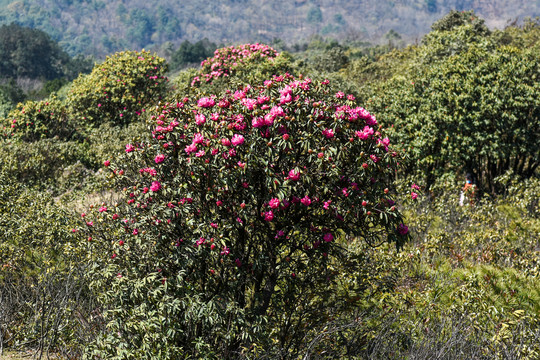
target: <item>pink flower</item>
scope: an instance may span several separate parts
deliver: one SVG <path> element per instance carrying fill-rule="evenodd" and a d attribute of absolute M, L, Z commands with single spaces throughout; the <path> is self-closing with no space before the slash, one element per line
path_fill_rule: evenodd
<path fill-rule="evenodd" d="M 196 144 L 191 143 L 193 144 L 186 146 L 185 150 L 187 154 L 192 153 L 197 151 L 197 147 Z"/>
<path fill-rule="evenodd" d="M 215 103 L 214 99 L 206 97 L 204 97 L 198 100 L 198 106 L 203 108 L 212 107 L 216 104 Z"/>
<path fill-rule="evenodd" d="M 218 224 L 214 223 L 212 223 L 210 224 L 212 228 L 218 228 Z"/>
<path fill-rule="evenodd" d="M 416 190 L 420 190 L 420 187 L 417 185 L 413 183 L 411 186 L 412 189 Z"/>
<path fill-rule="evenodd" d="M 205 151 L 203 150 L 201 150 L 197 152 L 195 156 L 198 157 L 203 157 L 205 155 Z"/>
<path fill-rule="evenodd" d="M 323 238 L 325 242 L 331 242 L 334 238 L 332 234 L 331 233 L 328 233 L 324 234 Z"/>
<path fill-rule="evenodd" d="M 252 125 L 254 128 L 258 128 L 264 126 L 265 124 L 265 120 L 259 117 L 256 117 L 252 119 Z"/>
<path fill-rule="evenodd" d="M 274 209 L 278 208 L 280 204 L 280 200 L 276 198 L 274 198 L 269 201 L 269 207 L 273 209 Z"/>
<path fill-rule="evenodd" d="M 221 255 L 228 255 L 230 253 L 230 249 L 226 246 L 224 246 L 221 252 Z"/>
<path fill-rule="evenodd" d="M 138 235 L 139 234 L 139 230 L 138 229 L 134 229 L 132 233 L 134 235 Z"/>
<path fill-rule="evenodd" d="M 221 200 L 218 200 L 217 199 L 216 204 L 218 207 L 222 206 L 223 202 Z"/>
<path fill-rule="evenodd" d="M 162 163 L 164 161 L 165 157 L 163 154 L 158 154 L 155 158 L 154 160 L 156 164 Z"/>
<path fill-rule="evenodd" d="M 306 206 L 309 206 L 311 203 L 312 202 L 310 198 L 306 195 L 305 197 L 300 200 L 301 203 Z"/>
<path fill-rule="evenodd" d="M 278 117 L 285 116 L 285 113 L 283 109 L 279 106 L 275 106 L 270 110 L 270 114 L 271 114 L 275 117 L 273 118 Z"/>
<path fill-rule="evenodd" d="M 330 200 L 326 201 L 323 203 L 323 207 L 326 211 L 327 209 L 328 211 L 330 204 L 333 202 Z"/>
<path fill-rule="evenodd" d="M 271 210 L 267 212 L 264 212 L 264 220 L 269 222 L 273 220 L 274 216 L 273 211 Z"/>
<path fill-rule="evenodd" d="M 417 199 L 418 195 L 417 193 L 413 192 L 411 192 L 411 196 L 413 200 Z"/>
<path fill-rule="evenodd" d="M 232 136 L 231 142 L 233 146 L 237 146 L 243 144 L 244 142 L 244 137 L 242 135 L 236 134 Z"/>
<path fill-rule="evenodd" d="M 294 181 L 298 181 L 300 177 L 300 173 L 295 171 L 294 169 L 293 169 L 289 171 L 287 179 L 293 180 Z"/>
<path fill-rule="evenodd" d="M 235 261 L 237 267 L 241 267 L 242 265 L 242 263 L 240 259 L 236 258 Z"/>
<path fill-rule="evenodd" d="M 203 125 L 206 121 L 206 117 L 202 114 L 197 114 L 195 117 L 195 121 L 198 126 Z"/>
<path fill-rule="evenodd" d="M 156 181 L 155 181 L 151 183 L 150 189 L 151 191 L 156 192 L 160 190 L 161 189 L 161 185 L 160 182 Z"/>
<path fill-rule="evenodd" d="M 107 211 L 107 207 L 103 206 L 101 207 L 100 207 L 98 211 L 101 212 L 106 212 Z"/>
<path fill-rule="evenodd" d="M 93 226 L 93 222 L 91 221 L 87 222 L 86 221 L 86 225 L 90 227 Z"/>
<path fill-rule="evenodd" d="M 192 143 L 195 144 L 200 144 L 204 142 L 204 137 L 201 133 L 198 133 L 194 134 Z"/>
<path fill-rule="evenodd" d="M 328 128 L 328 129 L 323 130 L 323 132 L 322 132 L 325 137 L 329 139 L 334 137 L 334 132 L 333 130 Z"/>
<path fill-rule="evenodd" d="M 258 100 L 253 99 L 246 98 L 242 99 L 242 104 L 249 110 L 253 110 L 255 105 L 256 105 L 257 101 Z"/>
<path fill-rule="evenodd" d="M 344 98 L 345 94 L 342 92 L 340 91 L 336 93 L 335 96 L 335 97 L 340 99 L 343 98 Z"/>
<path fill-rule="evenodd" d="M 135 150 L 135 147 L 131 144 L 126 144 L 125 149 L 126 153 L 129 153 Z"/>
<path fill-rule="evenodd" d="M 105 161 L 104 162 L 104 166 L 106 167 L 110 166 L 110 162 L 111 161 L 107 160 Z"/>
<path fill-rule="evenodd" d="M 231 141 L 229 139 L 225 138 L 224 137 L 221 141 L 222 145 L 227 146 L 227 147 L 231 145 Z"/>

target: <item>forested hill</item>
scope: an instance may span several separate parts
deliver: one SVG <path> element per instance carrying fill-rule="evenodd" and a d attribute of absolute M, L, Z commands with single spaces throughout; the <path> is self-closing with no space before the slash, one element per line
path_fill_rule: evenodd
<path fill-rule="evenodd" d="M 90 54 L 100 57 L 119 50 L 143 48 L 166 51 L 167 47 L 174 48 L 183 40 L 196 41 L 206 38 L 213 42 L 225 44 L 252 41 L 269 42 L 276 38 L 286 39 L 289 44 L 305 40 L 315 34 L 342 39 L 352 39 L 364 41 L 376 41 L 396 32 L 406 41 L 413 41 L 429 31 L 429 25 L 452 9 L 461 10 L 473 9 L 491 27 L 502 27 L 509 21 L 540 15 L 540 1 L 536 0 L 319 0 L 195 0 L 176 2 L 161 0 L 0 0 L 0 24 L 14 23 L 46 31 L 70 54 Z"/>

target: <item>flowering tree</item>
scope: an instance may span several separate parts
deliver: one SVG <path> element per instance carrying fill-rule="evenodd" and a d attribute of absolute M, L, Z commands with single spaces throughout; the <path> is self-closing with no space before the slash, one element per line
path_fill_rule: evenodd
<path fill-rule="evenodd" d="M 292 330 L 289 325 L 276 330 L 271 325 L 279 306 L 287 304 L 288 311 L 295 312 L 294 301 L 316 284 L 328 286 L 332 275 L 328 267 L 330 259 L 340 253 L 344 242 L 360 239 L 373 243 L 389 240 L 399 245 L 406 239 L 408 230 L 395 206 L 389 189 L 399 155 L 392 150 L 374 116 L 355 103 L 354 97 L 329 93 L 327 81 L 316 83 L 306 79 L 285 75 L 272 77 L 261 85 L 215 95 L 203 95 L 160 104 L 151 115 L 152 138 L 147 142 L 126 145 L 125 154 L 106 160 L 104 164 L 124 187 L 125 199 L 120 205 L 103 204 L 84 214 L 82 227 L 98 257 L 100 280 L 95 280 L 96 286 L 105 290 L 102 300 L 111 307 L 108 316 L 111 335 L 96 347 L 96 352 L 110 358 L 119 346 L 141 354 L 158 351 L 165 357 L 180 353 L 202 356 L 231 357 L 239 352 L 253 351 L 262 344 L 284 343 Z M 308 322 L 300 316 L 299 326 L 308 326 Z"/>
<path fill-rule="evenodd" d="M 248 44 L 237 46 L 231 46 L 215 50 L 214 57 L 202 61 L 201 66 L 200 74 L 193 79 L 192 85 L 197 85 L 202 82 L 210 83 L 217 78 L 232 76 L 237 71 L 246 71 L 246 65 L 258 64 L 263 63 L 268 61 L 272 62 L 278 57 L 279 53 L 268 45 L 258 44 Z"/>

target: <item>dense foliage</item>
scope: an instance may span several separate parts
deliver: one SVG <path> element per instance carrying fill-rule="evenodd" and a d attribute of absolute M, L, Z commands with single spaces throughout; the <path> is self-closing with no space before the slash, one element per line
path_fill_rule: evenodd
<path fill-rule="evenodd" d="M 111 122 L 118 125 L 128 124 L 138 117 L 142 115 L 151 104 L 160 100 L 166 90 L 168 80 L 166 76 L 167 66 L 165 60 L 147 51 L 138 52 L 132 51 L 118 53 L 108 58 L 102 63 L 96 66 L 89 75 L 82 75 L 73 82 L 66 101 L 71 111 L 71 115 L 77 118 L 80 123 L 99 125 L 105 122 Z"/>
<path fill-rule="evenodd" d="M 376 111 L 387 126 L 393 125 L 392 133 L 407 150 L 412 159 L 408 172 L 416 172 L 427 186 L 431 187 L 439 177 L 448 173 L 460 174 L 471 173 L 481 191 L 499 192 L 494 179 L 511 169 L 514 175 L 527 178 L 534 174 L 539 164 L 540 152 L 540 104 L 537 96 L 540 91 L 538 79 L 539 66 L 537 49 L 520 48 L 507 41 L 502 46 L 500 33 L 492 34 L 472 12 L 462 13 L 453 12 L 434 25 L 434 30 L 423 39 L 423 44 L 400 53 L 387 56 L 392 61 L 400 61 L 387 77 L 371 88 L 370 109 Z M 367 66 L 364 72 L 367 77 L 370 71 L 378 70 L 376 66 Z M 538 32 L 538 25 L 531 27 L 527 32 Z"/>

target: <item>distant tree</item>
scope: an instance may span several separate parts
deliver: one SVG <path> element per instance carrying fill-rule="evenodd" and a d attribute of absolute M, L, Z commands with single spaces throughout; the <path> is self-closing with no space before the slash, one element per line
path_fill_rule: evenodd
<path fill-rule="evenodd" d="M 317 6 L 312 6 L 308 11 L 307 15 L 307 19 L 308 23 L 315 24 L 321 23 L 323 19 L 321 9 Z"/>
<path fill-rule="evenodd" d="M 69 55 L 63 51 L 57 43 L 51 39 L 49 35 L 42 31 L 34 29 L 26 28 L 16 24 L 0 25 L 0 77 L 11 78 L 25 77 L 30 78 L 42 78 L 49 80 L 63 76 L 64 73 L 63 68 L 70 60 Z"/>
<path fill-rule="evenodd" d="M 187 40 L 181 43 L 177 51 L 172 55 L 171 60 L 171 69 L 179 69 L 189 64 L 199 63 L 203 60 L 213 55 L 216 48 L 217 48 L 216 44 L 211 42 L 206 38 L 193 44 Z"/>

